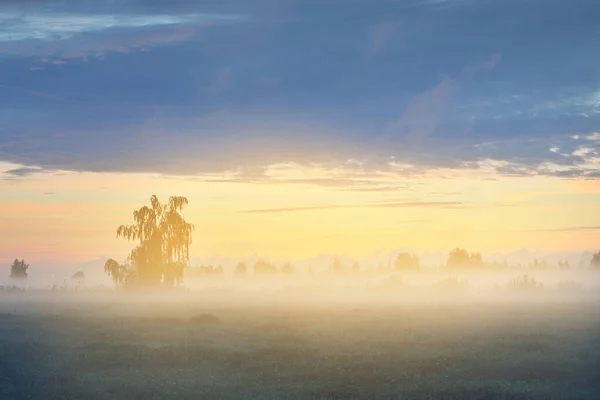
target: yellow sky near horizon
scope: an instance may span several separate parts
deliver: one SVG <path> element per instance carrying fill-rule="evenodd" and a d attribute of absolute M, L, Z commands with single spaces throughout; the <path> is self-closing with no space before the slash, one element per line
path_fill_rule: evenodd
<path fill-rule="evenodd" d="M 171 195 L 188 196 L 189 206 L 184 212 L 185 218 L 196 226 L 191 257 L 225 256 L 243 257 L 255 254 L 291 260 L 326 253 L 342 253 L 356 257 L 366 256 L 379 249 L 405 247 L 421 251 L 447 251 L 456 246 L 483 252 L 511 251 L 522 248 L 544 251 L 582 251 L 600 247 L 600 186 L 597 181 L 568 180 L 544 177 L 499 177 L 484 171 L 448 170 L 416 176 L 373 173 L 367 177 L 370 183 L 365 188 L 350 184 L 365 180 L 365 176 L 356 177 L 351 172 L 287 164 L 271 167 L 266 171 L 271 181 L 256 183 L 236 179 L 232 174 L 189 177 L 165 177 L 145 174 L 77 173 L 71 172 L 35 174 L 22 178 L 0 180 L 0 261 L 23 257 L 29 260 L 84 261 L 103 256 L 122 259 L 134 244 L 115 237 L 116 226 L 123 223 L 131 223 L 133 210 L 147 204 L 152 193 L 164 201 Z"/>

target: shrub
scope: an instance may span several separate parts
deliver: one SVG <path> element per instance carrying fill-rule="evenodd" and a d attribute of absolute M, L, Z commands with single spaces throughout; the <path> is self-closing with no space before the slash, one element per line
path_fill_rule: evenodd
<path fill-rule="evenodd" d="M 396 258 L 394 265 L 395 269 L 400 270 L 414 270 L 419 269 L 419 261 L 417 257 L 412 255 L 408 253 L 399 253 Z"/>
<path fill-rule="evenodd" d="M 445 292 L 464 292 L 468 290 L 468 285 L 466 281 L 455 278 L 447 278 L 438 282 L 435 286 L 438 290 Z"/>
<path fill-rule="evenodd" d="M 27 278 L 28 275 L 27 270 L 29 268 L 29 264 L 26 264 L 24 260 L 23 259 L 19 261 L 18 259 L 15 259 L 11 265 L 10 277 L 13 278 Z"/>
<path fill-rule="evenodd" d="M 576 292 L 581 290 L 582 288 L 581 284 L 578 283 L 574 281 L 561 281 L 555 286 L 556 290 L 563 292 Z"/>
<path fill-rule="evenodd" d="M 590 265 L 593 269 L 594 268 L 600 269 L 600 249 L 598 252 L 593 255 L 591 260 Z"/>
<path fill-rule="evenodd" d="M 526 274 L 522 275 L 524 276 L 517 277 L 511 280 L 507 285 L 507 289 L 514 291 L 534 291 L 543 289 L 543 284 L 535 280 L 534 278 L 530 277 Z"/>

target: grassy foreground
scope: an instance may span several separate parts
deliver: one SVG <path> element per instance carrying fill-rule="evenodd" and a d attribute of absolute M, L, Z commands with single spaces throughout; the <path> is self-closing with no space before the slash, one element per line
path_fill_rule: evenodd
<path fill-rule="evenodd" d="M 475 304 L 333 305 L 212 304 L 193 301 L 142 303 L 112 300 L 76 301 L 3 301 L 0 305 L 0 399 L 397 399 L 600 399 L 600 311 L 597 303 L 517 303 Z"/>

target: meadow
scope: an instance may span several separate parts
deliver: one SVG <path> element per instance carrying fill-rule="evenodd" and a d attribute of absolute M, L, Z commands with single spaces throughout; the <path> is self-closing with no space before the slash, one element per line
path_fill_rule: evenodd
<path fill-rule="evenodd" d="M 600 399 L 600 299 L 593 293 L 560 296 L 546 292 L 490 296 L 475 295 L 399 296 L 380 290 L 364 291 L 346 290 L 344 295 L 305 291 L 301 296 L 283 288 L 269 292 L 261 289 L 255 293 L 218 290 L 162 294 L 132 294 L 110 292 L 0 293 L 0 399 L 469 399 Z"/>

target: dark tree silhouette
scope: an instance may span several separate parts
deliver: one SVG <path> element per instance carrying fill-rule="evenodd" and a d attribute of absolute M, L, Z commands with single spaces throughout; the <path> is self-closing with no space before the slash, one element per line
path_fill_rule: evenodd
<path fill-rule="evenodd" d="M 590 265 L 592 268 L 596 268 L 600 269 L 600 249 L 598 252 L 593 255 L 591 260 Z"/>
<path fill-rule="evenodd" d="M 85 276 L 83 272 L 82 271 L 78 271 L 70 278 L 71 282 L 76 284 L 78 286 L 84 283 L 85 281 Z"/>
<path fill-rule="evenodd" d="M 186 197 L 171 196 L 167 204 L 162 205 L 154 194 L 150 199 L 150 207 L 145 206 L 133 212 L 134 223 L 130 225 L 120 225 L 117 230 L 117 237 L 123 237 L 131 241 L 139 241 L 139 245 L 132 250 L 125 265 L 121 265 L 113 260 L 108 260 L 105 265 L 105 272 L 118 284 L 124 284 L 135 283 L 142 286 L 157 286 L 161 284 L 165 286 L 172 286 L 183 281 L 183 273 L 189 259 L 189 247 L 192 242 L 193 225 L 186 222 L 179 212 L 189 203 Z"/>
<path fill-rule="evenodd" d="M 415 270 L 419 268 L 419 261 L 417 257 L 412 255 L 408 253 L 399 253 L 396 258 L 394 265 L 395 269 L 400 270 Z"/>
<path fill-rule="evenodd" d="M 11 265 L 10 277 L 13 278 L 22 279 L 27 278 L 28 275 L 27 270 L 29 268 L 29 264 L 26 264 L 24 260 L 23 259 L 19 261 L 18 259 L 15 259 Z"/>

